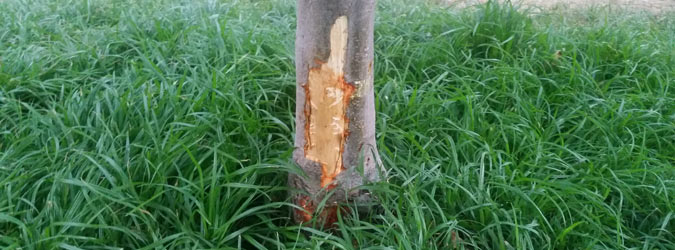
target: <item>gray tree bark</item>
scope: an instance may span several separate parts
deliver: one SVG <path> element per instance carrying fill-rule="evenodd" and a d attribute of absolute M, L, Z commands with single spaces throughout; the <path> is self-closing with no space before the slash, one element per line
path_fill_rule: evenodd
<path fill-rule="evenodd" d="M 301 191 L 291 195 L 293 202 L 305 210 L 295 209 L 293 218 L 300 223 L 309 221 L 315 216 L 323 226 L 331 226 L 336 219 L 338 203 L 346 201 L 354 201 L 358 203 L 369 203 L 372 197 L 367 193 L 356 188 L 366 183 L 379 180 L 379 166 L 381 166 L 375 140 L 375 117 L 373 75 L 373 43 L 375 0 L 297 0 L 296 64 L 296 122 L 295 149 L 293 153 L 293 161 L 305 172 L 305 176 L 290 174 L 289 185 Z M 326 205 L 322 211 L 316 211 L 319 203 L 326 197 L 328 193 L 332 193 L 327 199 Z"/>

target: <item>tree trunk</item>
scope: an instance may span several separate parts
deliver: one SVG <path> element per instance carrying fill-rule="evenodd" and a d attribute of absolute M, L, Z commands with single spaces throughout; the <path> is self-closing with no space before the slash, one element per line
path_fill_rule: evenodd
<path fill-rule="evenodd" d="M 371 199 L 368 193 L 355 189 L 365 183 L 379 180 L 378 166 L 381 166 L 375 140 L 375 118 L 373 76 L 373 37 L 375 6 L 375 0 L 297 0 L 296 64 L 296 127 L 294 161 L 304 172 L 306 176 L 290 175 L 289 180 L 291 186 L 301 191 L 292 195 L 293 202 L 304 210 L 296 209 L 293 216 L 298 223 L 307 222 L 317 215 L 320 225 L 330 226 L 335 222 L 338 203 L 345 201 L 354 201 L 358 204 L 367 202 Z M 320 212 L 316 211 L 319 203 L 329 194 L 324 209 Z"/>

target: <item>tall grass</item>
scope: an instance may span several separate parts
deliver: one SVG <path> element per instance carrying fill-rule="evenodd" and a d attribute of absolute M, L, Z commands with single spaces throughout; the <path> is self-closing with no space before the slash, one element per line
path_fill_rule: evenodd
<path fill-rule="evenodd" d="M 411 249 L 559 249 L 606 248 L 674 249 L 675 243 L 675 21 L 670 15 L 654 16 L 628 12 L 587 11 L 570 16 L 555 13 L 532 15 L 513 6 L 489 3 L 476 9 L 460 11 L 411 2 L 380 1 L 376 24 L 376 94 L 378 141 L 384 163 L 390 172 L 386 181 L 369 187 L 382 204 L 372 213 L 344 217 L 337 230 L 324 232 L 292 224 L 285 186 L 287 172 L 298 170 L 291 163 L 295 79 L 293 59 L 294 7 L 291 1 L 81 0 L 0 1 L 0 136 L 0 248 L 47 249 L 210 249 L 214 248 Z"/>

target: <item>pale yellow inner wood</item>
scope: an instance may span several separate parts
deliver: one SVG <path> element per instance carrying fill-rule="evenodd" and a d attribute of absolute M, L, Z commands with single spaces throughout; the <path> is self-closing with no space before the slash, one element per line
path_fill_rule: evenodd
<path fill-rule="evenodd" d="M 332 184 L 336 176 L 343 170 L 342 155 L 345 140 L 348 133 L 348 121 L 346 117 L 347 107 L 351 96 L 354 91 L 354 87 L 344 81 L 344 68 L 348 37 L 348 24 L 346 16 L 341 16 L 335 20 L 330 32 L 330 55 L 327 61 L 316 68 L 310 69 L 306 88 L 307 102 L 305 106 L 307 117 L 306 135 L 307 143 L 305 147 L 305 155 L 308 159 L 320 163 L 322 167 L 322 175 L 321 186 L 325 187 Z"/>

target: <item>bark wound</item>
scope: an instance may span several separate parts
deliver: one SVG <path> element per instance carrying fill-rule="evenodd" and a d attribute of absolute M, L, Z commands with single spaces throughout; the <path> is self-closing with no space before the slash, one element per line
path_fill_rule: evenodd
<path fill-rule="evenodd" d="M 338 210 L 343 215 L 347 215 L 351 210 L 347 207 L 336 205 L 326 205 L 317 215 L 319 220 L 316 222 L 320 225 L 325 228 L 334 228 L 337 221 L 338 223 Z M 299 209 L 295 209 L 296 216 L 296 220 L 302 223 L 310 222 L 317 207 L 310 197 L 305 195 L 300 195 L 297 203 L 304 211 Z"/>
<path fill-rule="evenodd" d="M 348 24 L 346 16 L 340 16 L 331 27 L 330 34 L 330 55 L 326 63 L 318 61 L 318 67 L 309 69 L 307 82 L 304 86 L 305 98 L 304 112 L 306 117 L 305 132 L 306 143 L 304 147 L 305 157 L 320 164 L 322 168 L 320 187 L 330 189 L 335 186 L 334 179 L 344 169 L 342 155 L 344 148 L 344 144 L 349 133 L 348 127 L 347 108 L 355 88 L 344 80 L 344 68 L 348 37 Z"/>
<path fill-rule="evenodd" d="M 296 216 L 300 218 L 300 221 L 304 223 L 308 222 L 312 219 L 312 215 L 314 212 L 315 208 L 310 198 L 307 196 L 301 195 L 298 201 L 298 204 L 301 208 L 305 210 L 305 211 L 300 210 L 296 210 Z"/>

